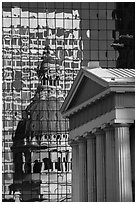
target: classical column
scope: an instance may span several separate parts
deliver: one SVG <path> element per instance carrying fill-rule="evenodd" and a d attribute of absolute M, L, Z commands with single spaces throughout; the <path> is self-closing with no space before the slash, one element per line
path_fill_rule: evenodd
<path fill-rule="evenodd" d="M 96 142 L 95 135 L 91 133 L 88 133 L 85 138 L 87 139 L 87 175 L 88 191 L 88 202 L 94 202 L 98 201 L 96 199 L 96 192 L 97 194 L 96 189 Z"/>
<path fill-rule="evenodd" d="M 96 171 L 97 187 L 97 202 L 101 202 L 105 201 L 105 157 L 104 153 L 105 149 L 105 136 L 104 131 L 98 129 L 94 134 L 96 135 Z"/>
<path fill-rule="evenodd" d="M 78 141 L 79 143 L 79 202 L 87 202 L 87 154 L 86 139 L 82 137 L 79 137 Z M 77 184 L 78 186 L 78 183 Z"/>
<path fill-rule="evenodd" d="M 69 143 L 72 148 L 72 202 L 78 202 L 79 200 L 79 184 L 78 186 L 79 180 L 79 150 L 78 143 L 76 141 L 72 140 L 70 140 Z"/>
<path fill-rule="evenodd" d="M 106 174 L 106 201 L 109 202 L 115 202 L 116 200 L 116 183 L 115 166 L 115 131 L 113 127 L 109 126 L 108 126 L 104 128 L 106 135 L 106 156 Z"/>
<path fill-rule="evenodd" d="M 129 125 L 127 124 L 121 124 L 113 126 L 115 127 L 115 153 L 116 171 L 116 187 L 117 201 L 120 202 L 131 202 L 132 200 L 132 194 L 131 175 L 131 165 L 130 148 L 129 129 Z"/>

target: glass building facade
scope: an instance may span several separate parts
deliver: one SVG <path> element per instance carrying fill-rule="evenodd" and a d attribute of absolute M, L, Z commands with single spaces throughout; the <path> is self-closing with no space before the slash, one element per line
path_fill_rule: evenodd
<path fill-rule="evenodd" d="M 55 76 L 51 75 L 54 79 L 57 75 L 55 67 L 59 67 L 59 89 L 56 98 L 60 93 L 61 104 L 66 96 L 81 66 L 87 66 L 89 61 L 99 61 L 101 67 L 105 68 L 130 65 L 133 69 L 134 63 L 134 47 L 127 50 L 127 57 L 132 48 L 132 54 L 130 54 L 130 59 L 126 58 L 129 63 L 117 63 L 118 59 L 123 59 L 118 47 L 121 34 L 129 38 L 134 38 L 134 3 L 99 2 L 10 2 L 4 2 L 2 5 L 2 49 L 3 91 L 2 95 L 3 99 L 3 128 L 2 132 L 3 150 L 3 161 L 2 165 L 3 177 L 3 200 L 11 199 L 15 199 L 16 190 L 11 190 L 10 186 L 19 183 L 23 186 L 21 182 L 14 179 L 15 169 L 15 160 L 12 147 L 18 124 L 22 119 L 22 111 L 26 110 L 32 102 L 39 84 L 39 79 L 37 73 L 37 69 L 40 65 L 42 61 L 43 51 L 46 45 L 50 46 L 51 56 L 57 61 L 50 66 L 55 70 Z M 46 188 L 43 183 L 40 185 L 39 196 L 37 199 L 45 199 L 47 201 L 71 201 L 71 155 L 67 161 L 65 152 L 60 162 L 64 170 L 56 168 L 54 175 L 57 179 L 59 175 L 65 178 L 65 182 L 59 183 L 58 178 L 54 184 L 50 179 Z M 68 143 L 68 127 L 66 124 L 65 129 L 60 129 L 60 145 L 56 145 L 57 152 L 62 151 L 72 153 Z M 54 143 L 54 139 L 56 139 L 59 131 L 55 130 L 55 138 L 52 129 L 50 129 L 47 136 L 44 131 L 44 138 L 51 136 L 49 140 Z M 27 198 L 22 198 L 24 201 L 36 199 L 31 190 Z M 54 110 L 59 111 L 57 99 L 54 105 Z M 62 117 L 56 118 L 54 122 L 62 121 Z M 65 166 L 66 161 L 69 166 L 69 171 Z M 128 25 L 124 26 L 126 21 L 128 21 Z M 36 163 L 33 159 L 32 166 Z M 37 116 L 35 120 L 41 120 Z M 50 196 L 54 190 L 54 196 Z M 49 169 L 47 169 L 49 176 L 50 174 Z M 58 161 L 53 160 L 53 164 Z M 57 87 L 55 83 L 56 91 L 57 93 Z M 20 179 L 24 180 L 21 176 Z M 126 16 L 124 13 L 126 10 Z M 33 170 L 31 173 L 33 176 Z"/>

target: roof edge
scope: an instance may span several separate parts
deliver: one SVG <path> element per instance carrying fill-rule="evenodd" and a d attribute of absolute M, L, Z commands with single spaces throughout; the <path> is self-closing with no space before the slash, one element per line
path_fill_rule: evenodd
<path fill-rule="evenodd" d="M 86 107 L 92 103 L 93 103 L 101 98 L 105 97 L 105 96 L 110 94 L 111 93 L 120 93 L 131 92 L 135 92 L 135 88 L 134 85 L 127 85 L 126 88 L 124 84 L 123 86 L 121 85 L 118 86 L 117 84 L 116 87 L 113 83 L 111 87 L 110 85 L 107 89 L 93 97 L 85 102 L 84 102 L 77 106 L 63 113 L 62 111 L 62 116 L 64 117 L 68 117 L 73 114 Z"/>

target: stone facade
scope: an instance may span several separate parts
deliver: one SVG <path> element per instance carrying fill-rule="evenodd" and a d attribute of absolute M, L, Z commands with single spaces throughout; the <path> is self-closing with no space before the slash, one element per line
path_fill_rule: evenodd
<path fill-rule="evenodd" d="M 134 146 L 133 142 L 135 135 L 134 131 L 135 111 L 135 85 L 134 70 L 122 70 L 121 75 L 117 69 L 109 70 L 111 69 L 106 70 L 99 67 L 95 68 L 90 62 L 90 67 L 88 67 L 81 69 L 61 109 L 63 116 L 69 118 L 70 122 L 70 127 L 69 140 L 72 147 L 72 172 L 72 200 L 79 202 L 83 201 L 86 202 L 121 202 L 123 201 L 130 202 L 134 200 L 134 182 L 135 184 L 134 175 Z M 90 80 L 95 82 L 102 86 L 99 93 L 95 85 L 87 89 L 87 95 L 83 94 L 82 83 L 85 76 L 87 80 Z M 83 98 L 82 102 L 78 103 L 78 98 L 76 97 L 79 93 L 79 98 Z M 75 106 L 75 96 L 77 103 Z M 89 96 L 91 92 L 91 98 Z M 77 183 L 79 183 L 79 188 L 77 184 Z"/>

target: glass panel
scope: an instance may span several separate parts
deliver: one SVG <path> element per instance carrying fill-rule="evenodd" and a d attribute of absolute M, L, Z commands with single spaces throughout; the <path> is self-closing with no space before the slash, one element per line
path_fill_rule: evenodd
<path fill-rule="evenodd" d="M 106 10 L 100 10 L 98 11 L 99 15 L 99 19 L 106 19 Z"/>
<path fill-rule="evenodd" d="M 98 19 L 98 10 L 90 10 L 90 19 Z"/>
<path fill-rule="evenodd" d="M 103 49 L 103 51 L 99 51 L 99 59 L 101 60 L 105 60 L 106 58 L 106 53 Z"/>
<path fill-rule="evenodd" d="M 98 20 L 90 20 L 90 28 L 94 30 L 94 29 L 98 29 Z"/>
<path fill-rule="evenodd" d="M 107 46 L 106 41 L 99 41 L 99 50 L 106 50 Z"/>
<path fill-rule="evenodd" d="M 99 32 L 97 31 L 99 30 L 91 30 L 91 39 L 93 40 L 94 39 L 98 39 Z"/>
<path fill-rule="evenodd" d="M 106 30 L 107 22 L 106 20 L 100 20 L 99 23 L 99 29 L 104 30 Z"/>
<path fill-rule="evenodd" d="M 107 7 L 107 3 L 105 2 L 99 2 L 98 5 L 98 9 L 106 9 Z"/>
<path fill-rule="evenodd" d="M 98 46 L 99 42 L 96 40 L 93 41 L 92 40 L 90 44 L 91 48 L 90 49 L 94 50 L 98 50 Z"/>

